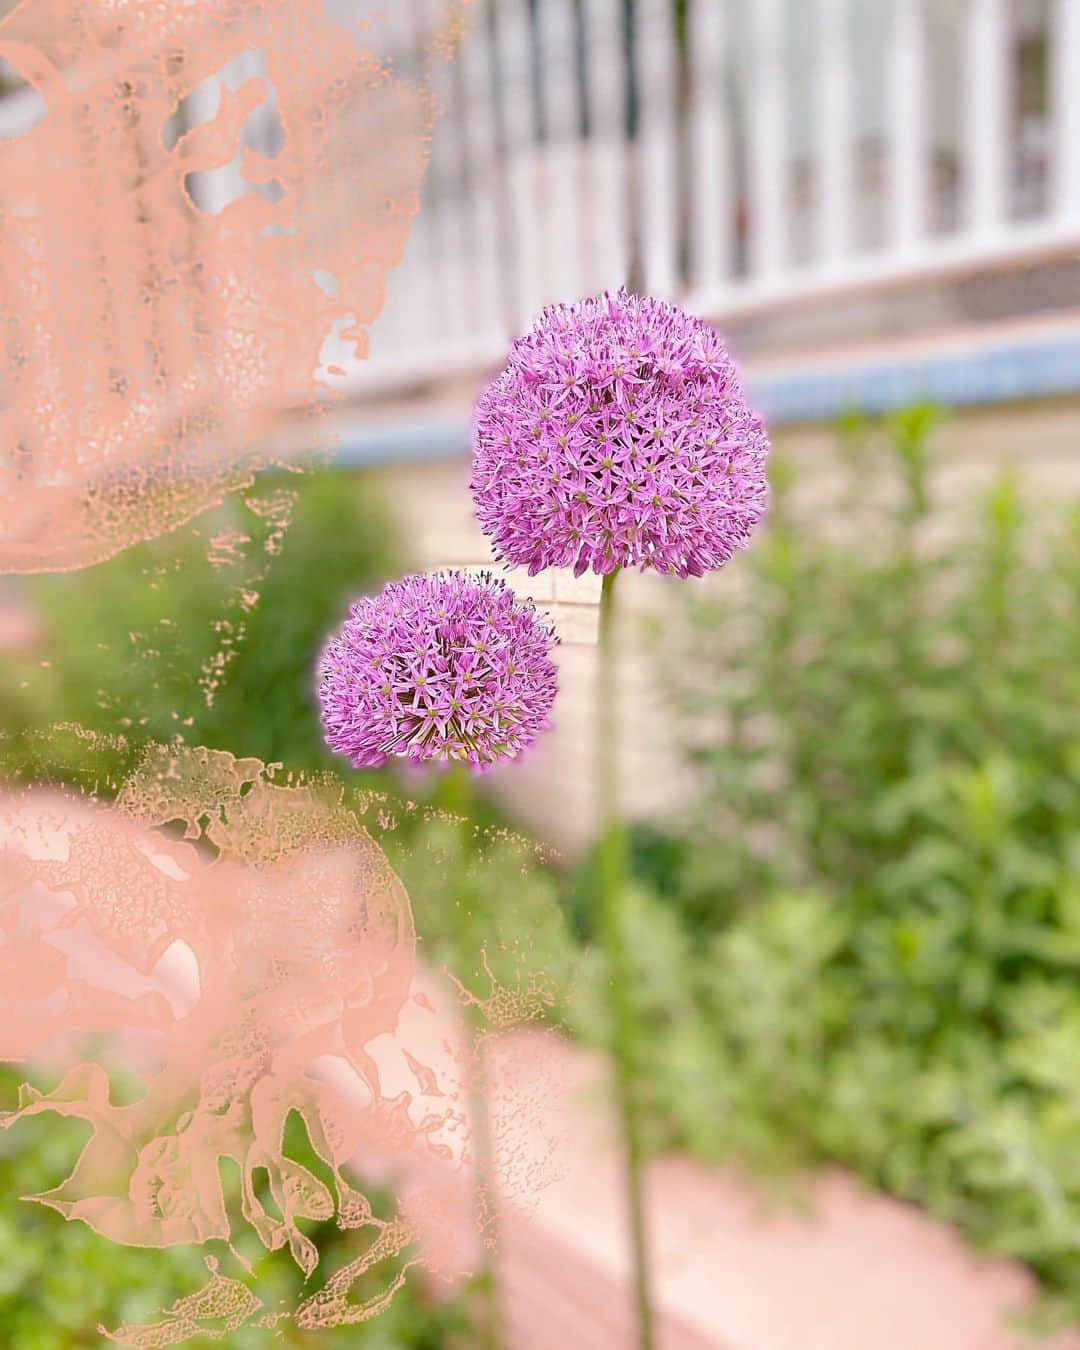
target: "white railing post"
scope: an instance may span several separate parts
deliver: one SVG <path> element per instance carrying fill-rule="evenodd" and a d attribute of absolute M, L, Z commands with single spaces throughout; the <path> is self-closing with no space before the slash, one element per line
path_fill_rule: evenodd
<path fill-rule="evenodd" d="M 690 133 L 692 154 L 691 191 L 691 283 L 697 291 L 712 291 L 724 284 L 731 274 L 733 221 L 733 161 L 725 100 L 727 75 L 725 6 L 721 0 L 693 0 L 690 16 L 689 44 L 691 75 Z"/>
<path fill-rule="evenodd" d="M 438 258 L 438 240 L 433 228 L 431 206 L 431 162 L 426 165 L 419 195 L 419 211 L 410 221 L 406 246 L 400 262 L 389 271 L 386 280 L 386 298 L 383 309 L 371 327 L 370 356 L 373 363 L 389 369 L 394 360 L 411 348 L 425 348 L 443 331 L 442 290 L 433 280 Z M 415 5 L 387 8 L 383 28 L 384 54 L 390 57 L 394 77 L 410 82 L 421 79 L 421 40 L 418 30 L 418 13 Z"/>
<path fill-rule="evenodd" d="M 545 0 L 537 9 L 540 27 L 541 68 L 548 143 L 545 148 L 543 172 L 544 188 L 542 195 L 551 265 L 551 293 L 545 298 L 549 301 L 565 301 L 579 298 L 581 285 L 581 168 L 580 105 L 575 54 L 575 24 L 573 0 Z"/>
<path fill-rule="evenodd" d="M 510 204 L 511 232 L 515 245 L 515 272 L 519 311 L 515 318 L 515 331 L 527 330 L 544 304 L 547 292 L 544 233 L 541 210 L 535 130 L 532 57 L 532 24 L 528 0 L 501 0 L 497 7 L 499 52 L 507 146 L 507 170 Z"/>
<path fill-rule="evenodd" d="M 227 178 L 232 175 L 223 169 L 208 172 L 202 171 L 188 176 L 187 185 L 192 199 L 199 210 L 212 214 L 219 214 L 229 202 L 231 193 Z M 224 75 L 218 70 L 203 78 L 187 96 L 187 130 L 211 121 L 217 115 L 226 83 Z"/>
<path fill-rule="evenodd" d="M 968 0 L 969 9 L 966 18 L 964 73 L 966 121 L 964 142 L 967 186 L 967 226 L 976 237 L 991 234 L 1000 226 L 1005 216 L 1006 170 L 1010 149 L 1008 117 L 1009 94 L 1008 29 L 1004 0 Z"/>
<path fill-rule="evenodd" d="M 589 224 L 584 287 L 590 293 L 617 288 L 627 282 L 629 246 L 628 237 L 626 107 L 625 66 L 622 27 L 622 0 L 587 0 L 583 7 L 586 86 L 589 126 L 589 140 L 585 154 L 586 199 Z"/>
<path fill-rule="evenodd" d="M 460 54 L 463 97 L 464 132 L 467 149 L 475 245 L 470 251 L 475 289 L 469 303 L 476 307 L 478 328 L 486 336 L 503 335 L 503 325 L 497 197 L 498 181 L 496 158 L 496 112 L 493 99 L 493 54 L 486 0 L 476 0 Z"/>
<path fill-rule="evenodd" d="M 789 199 L 785 125 L 785 78 L 781 0 L 754 0 L 752 7 L 752 54 L 749 78 L 748 130 L 749 146 L 749 230 L 751 270 L 755 280 L 769 280 L 784 269 L 788 256 L 787 237 Z"/>
<path fill-rule="evenodd" d="M 903 253 L 917 248 L 924 239 L 927 231 L 929 175 L 926 106 L 927 91 L 925 17 L 922 0 L 893 0 L 893 18 L 889 76 L 888 235 L 892 246 Z"/>
<path fill-rule="evenodd" d="M 638 142 L 638 199 L 634 208 L 640 213 L 644 281 L 647 292 L 664 297 L 673 297 L 677 288 L 678 190 L 675 100 L 676 65 L 675 10 L 671 0 L 635 0 L 635 45 L 639 95 Z"/>
<path fill-rule="evenodd" d="M 1053 204 L 1058 216 L 1071 221 L 1080 221 L 1080 0 L 1055 0 L 1050 31 L 1052 47 L 1052 110 L 1054 135 L 1053 166 Z"/>
<path fill-rule="evenodd" d="M 462 143 L 463 124 L 454 86 L 454 71 L 450 62 L 434 52 L 432 45 L 444 16 L 441 0 L 420 0 L 417 15 L 423 47 L 426 53 L 439 112 L 434 128 L 431 159 L 428 169 L 429 196 L 427 208 L 435 241 L 432 282 L 439 288 L 442 318 L 438 336 L 453 346 L 466 339 L 476 318 L 464 269 L 469 248 L 462 181 L 463 148 Z"/>
<path fill-rule="evenodd" d="M 851 38 L 851 14 L 847 0 L 818 0 L 818 63 L 817 67 L 818 151 L 817 238 L 818 255 L 825 263 L 834 263 L 849 255 L 852 246 L 854 213 L 854 152 L 853 48 Z"/>

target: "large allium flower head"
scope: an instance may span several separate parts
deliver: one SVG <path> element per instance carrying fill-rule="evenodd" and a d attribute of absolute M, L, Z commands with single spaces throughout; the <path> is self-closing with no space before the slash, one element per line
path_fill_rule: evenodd
<path fill-rule="evenodd" d="M 556 692 L 556 669 L 550 653 L 557 638 L 529 603 L 517 600 L 506 583 L 486 573 L 474 578 L 454 571 L 408 577 L 389 583 L 378 596 L 356 600 L 338 633 L 326 644 L 319 666 L 318 696 L 327 744 L 357 767 L 377 767 L 391 756 L 405 756 L 414 762 L 465 762 L 479 770 L 521 754 L 545 727 Z"/>
<path fill-rule="evenodd" d="M 588 568 L 602 574 L 630 565 L 688 577 L 719 567 L 747 543 L 767 504 L 765 464 L 770 445 L 762 422 L 747 405 L 736 369 L 720 337 L 710 326 L 665 302 L 618 292 L 546 309 L 530 332 L 513 344 L 506 367 L 481 396 L 474 414 L 471 485 L 481 525 L 500 559 L 535 573 L 550 566 L 572 566 L 578 576 Z"/>

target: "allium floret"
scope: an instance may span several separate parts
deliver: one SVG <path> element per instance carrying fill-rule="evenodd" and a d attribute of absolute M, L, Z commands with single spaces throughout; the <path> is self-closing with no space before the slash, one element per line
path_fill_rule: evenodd
<path fill-rule="evenodd" d="M 557 638 L 529 602 L 518 600 L 507 584 L 487 573 L 474 577 L 454 571 L 405 577 L 388 584 L 377 596 L 357 599 L 338 633 L 326 645 L 319 664 L 318 696 L 327 745 L 359 767 L 378 767 L 394 755 L 416 762 L 464 762 L 479 770 L 515 757 L 531 745 L 545 727 L 556 694 L 556 668 L 550 653 Z"/>
<path fill-rule="evenodd" d="M 762 420 L 748 407 L 736 368 L 718 334 L 709 325 L 665 302 L 620 291 L 545 310 L 531 331 L 513 344 L 507 366 L 480 397 L 474 414 L 471 486 L 480 523 L 500 560 L 536 571 L 555 566 L 605 574 L 630 565 L 689 577 L 719 567 L 747 543 L 766 508 L 768 439 Z"/>

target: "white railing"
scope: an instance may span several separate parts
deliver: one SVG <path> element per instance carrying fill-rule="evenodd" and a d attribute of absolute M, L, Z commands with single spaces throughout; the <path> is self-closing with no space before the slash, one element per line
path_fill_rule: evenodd
<path fill-rule="evenodd" d="M 721 324 L 856 287 L 873 287 L 1008 260 L 1080 252 L 1080 0 L 470 0 L 468 29 L 455 57 L 432 68 L 441 107 L 423 199 L 404 260 L 388 277 L 386 304 L 371 331 L 370 360 L 349 365 L 339 384 L 358 393 L 475 370 L 497 361 L 544 304 L 628 284 L 674 299 Z M 408 81 L 424 78 L 423 55 L 445 22 L 445 0 L 338 0 L 337 10 L 376 15 L 362 31 Z M 40 98 L 26 90 L 0 100 L 0 143 L 29 129 L 44 111 Z M 236 164 L 199 187 L 200 193 L 240 193 L 248 188 Z M 223 71 L 191 95 L 191 118 L 209 115 Z"/>
<path fill-rule="evenodd" d="M 361 390 L 463 371 L 496 358 L 543 304 L 630 282 L 719 320 L 841 290 L 1080 246 L 1080 0 L 685 0 L 471 0 L 469 30 L 456 60 L 434 72 L 442 106 L 423 208 L 403 263 L 388 278 L 386 310 L 373 326 L 370 359 L 346 381 Z M 398 55 L 404 70 L 437 19 L 437 3 L 402 3 L 394 23 L 409 34 Z"/>

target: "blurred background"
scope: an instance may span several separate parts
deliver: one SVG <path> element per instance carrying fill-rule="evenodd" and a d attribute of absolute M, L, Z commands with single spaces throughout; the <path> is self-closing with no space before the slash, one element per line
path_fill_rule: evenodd
<path fill-rule="evenodd" d="M 964 1349 L 1015 1345 L 1011 1308 L 1042 1332 L 1080 1324 L 1080 0 L 472 0 L 453 60 L 425 63 L 443 9 L 435 0 L 325 4 L 411 82 L 430 74 L 440 109 L 421 206 L 362 362 L 341 358 L 335 462 L 304 475 L 270 473 L 189 526 L 81 572 L 6 580 L 0 596 L 0 712 L 5 776 L 94 786 L 119 780 L 147 742 L 183 733 L 187 740 L 303 770 L 331 769 L 310 699 L 311 662 L 350 597 L 408 568 L 488 563 L 465 487 L 471 402 L 541 305 L 624 284 L 675 300 L 725 333 L 775 437 L 772 516 L 747 555 L 701 584 L 629 577 L 623 626 L 622 789 L 633 826 L 636 945 L 652 1148 L 689 1170 L 658 1173 L 653 1205 L 702 1279 L 666 1295 L 670 1346 Z M 511 578 L 552 615 L 563 637 L 557 727 L 526 762 L 483 783 L 344 778 L 444 804 L 559 849 L 541 868 L 468 835 L 403 841 L 400 858 L 429 958 L 482 990 L 475 948 L 522 934 L 561 988 L 550 1017 L 584 1053 L 604 1042 L 591 943 L 591 705 L 597 593 L 589 578 Z M 186 1273 L 145 1252 L 117 1257 L 78 1225 L 13 1202 L 58 1164 L 51 1144 L 22 1127 L 0 1138 L 0 1341 L 21 1348 L 97 1344 L 95 1328 L 159 1306 Z M 576 1289 L 564 1271 L 597 1261 L 593 1292 L 619 1273 L 556 1226 L 528 1289 L 504 1279 L 517 1345 L 628 1345 L 604 1300 Z M 265 504 L 287 489 L 293 512 L 212 698 L 203 686 L 248 561 L 208 560 L 206 540 L 240 528 L 259 551 L 276 518 Z M 467 1290 L 449 1304 L 407 1287 L 387 1316 L 348 1334 L 358 1345 L 471 1345 Z M 762 1218 L 740 1188 L 748 1174 L 772 1197 L 829 1179 L 794 1237 L 789 1204 Z M 240 157 L 195 192 L 205 210 L 221 210 L 246 189 Z M 8 69 L 0 136 L 32 123 L 34 95 Z M 243 53 L 201 89 L 205 116 L 260 63 Z M 270 156 L 280 131 L 271 100 L 249 117 L 243 143 Z M 671 1213 L 717 1184 L 709 1223 L 680 1233 Z M 57 723 L 123 734 L 123 742 L 38 735 Z M 443 903 L 448 875 L 472 927 L 450 931 Z"/>

